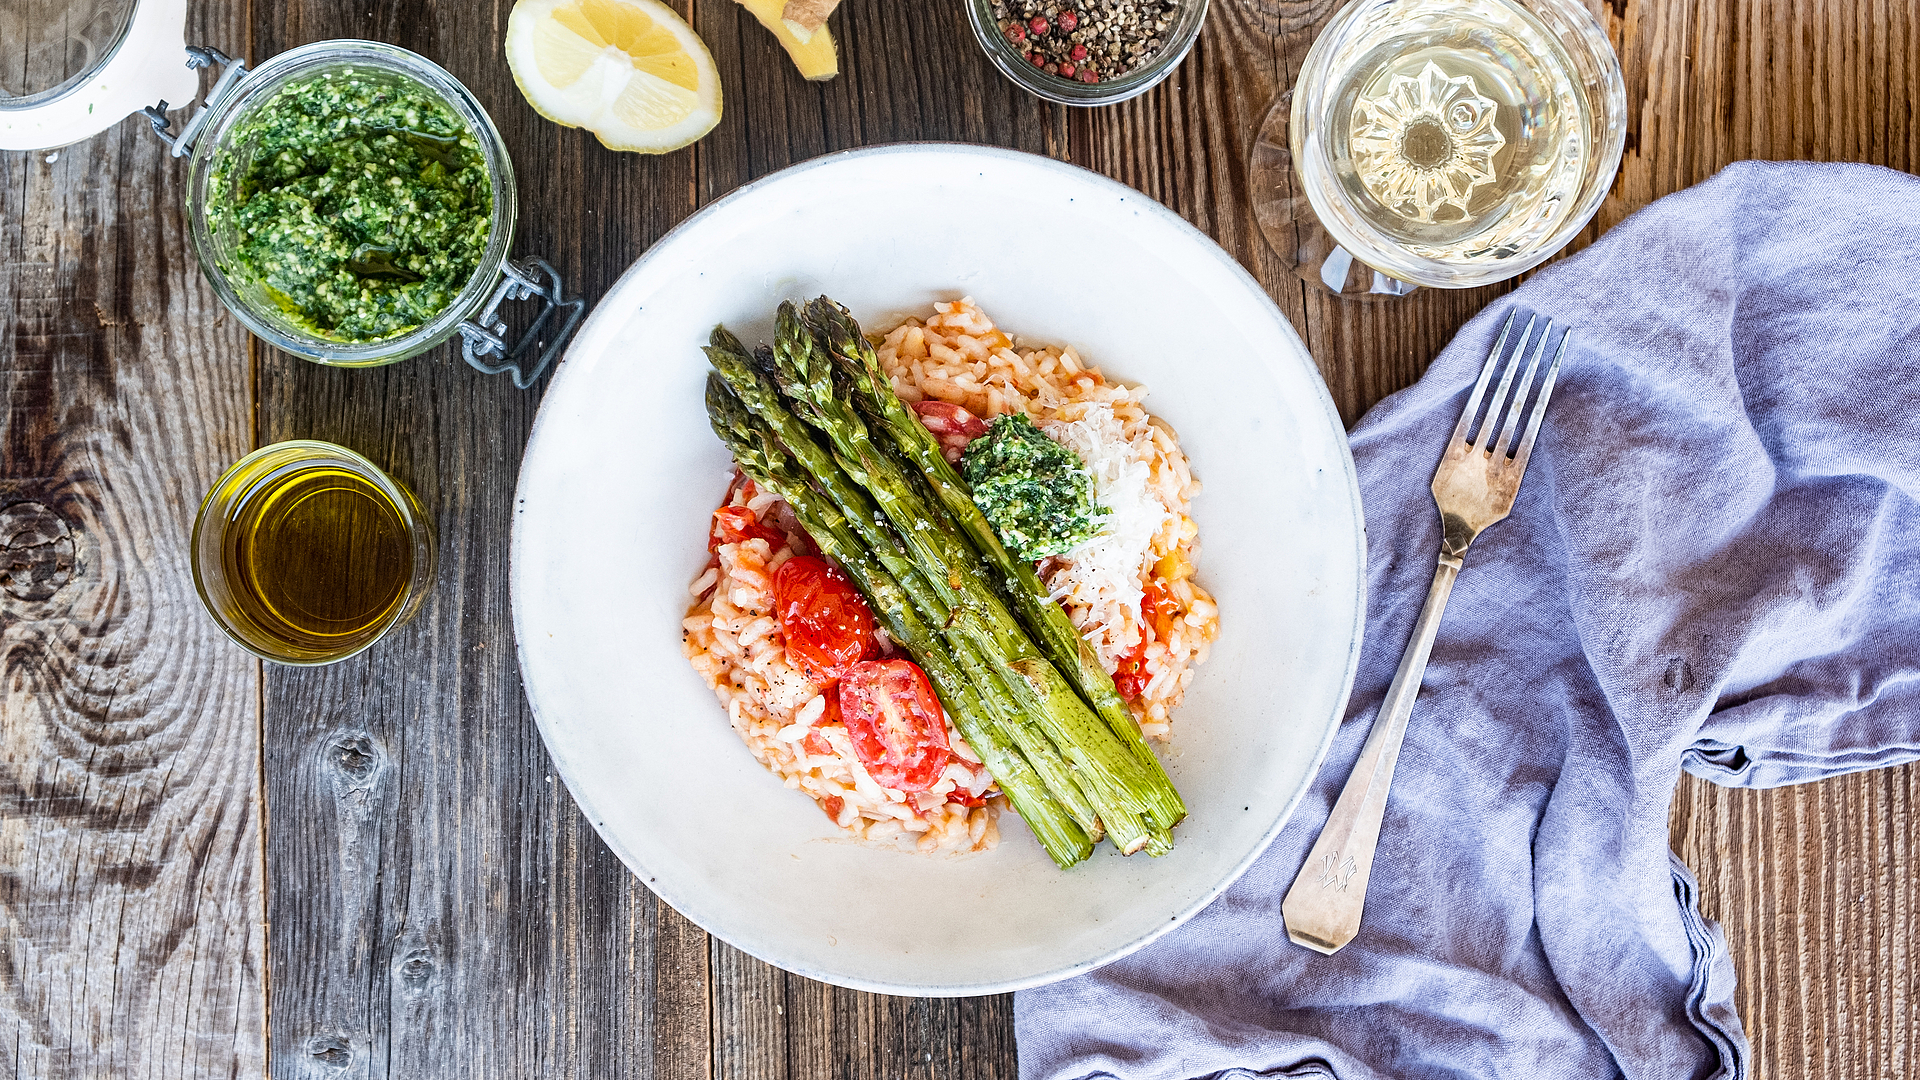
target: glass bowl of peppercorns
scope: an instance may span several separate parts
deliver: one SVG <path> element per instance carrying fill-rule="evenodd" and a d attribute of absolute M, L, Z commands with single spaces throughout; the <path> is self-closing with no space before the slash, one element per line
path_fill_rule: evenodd
<path fill-rule="evenodd" d="M 1192 48 L 1205 17 L 1208 0 L 969 0 L 969 17 L 985 54 L 1008 78 L 1039 97 L 1066 105 L 1093 106 L 1112 104 L 1137 96 L 1167 77 Z"/>

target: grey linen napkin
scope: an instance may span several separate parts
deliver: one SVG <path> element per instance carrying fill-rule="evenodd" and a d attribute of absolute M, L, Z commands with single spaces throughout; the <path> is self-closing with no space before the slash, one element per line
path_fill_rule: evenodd
<path fill-rule="evenodd" d="M 1324 768 L 1288 826 L 1248 874 L 1198 917 L 1140 953 L 1077 979 L 1017 996 L 1020 1072 L 1024 1078 L 1385 1077 L 1747 1077 L 1750 1055 L 1732 1003 L 1735 975 L 1721 930 L 1698 914 L 1693 877 L 1668 851 L 1668 809 L 1681 768 L 1722 784 L 1762 788 L 1920 758 L 1920 179 L 1868 166 L 1742 163 L 1638 213 L 1581 254 L 1548 269 L 1468 323 L 1418 384 L 1379 404 L 1350 435 L 1369 527 L 1369 623 L 1353 700 Z M 1321 957 L 1287 941 L 1280 903 L 1357 756 L 1426 594 L 1440 533 L 1427 481 L 1501 322 L 1514 307 L 1579 327 L 1513 514 L 1475 543 L 1450 601 L 1397 769 L 1360 936 L 1334 957 Z M 1235 611 L 1223 586 L 1225 633 L 1254 633 L 1272 613 Z"/>

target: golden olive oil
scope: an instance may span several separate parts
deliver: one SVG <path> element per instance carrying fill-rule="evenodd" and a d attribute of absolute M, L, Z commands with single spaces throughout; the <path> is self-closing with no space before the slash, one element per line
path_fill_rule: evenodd
<path fill-rule="evenodd" d="M 414 565 L 414 547 L 404 514 L 389 493 L 359 474 L 330 462 L 283 472 L 262 484 L 233 510 L 222 541 L 222 562 L 234 615 L 282 647 L 274 651 L 290 656 L 317 657 L 354 652 L 383 631 L 406 602 Z"/>

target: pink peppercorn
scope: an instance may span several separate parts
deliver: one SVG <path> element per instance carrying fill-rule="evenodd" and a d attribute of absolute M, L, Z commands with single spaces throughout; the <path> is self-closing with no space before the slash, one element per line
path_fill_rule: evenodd
<path fill-rule="evenodd" d="M 1023 43 L 1026 37 L 1026 30 L 1021 24 L 1013 23 L 1006 26 L 1005 35 L 1008 41 L 1017 45 Z"/>
<path fill-rule="evenodd" d="M 1074 64 L 1069 62 L 1064 62 L 1059 65 L 1059 74 L 1072 79 L 1075 75 L 1076 68 Z"/>
<path fill-rule="evenodd" d="M 1058 16 L 1057 21 L 1059 27 L 1063 32 L 1070 33 L 1077 29 L 1078 17 L 1073 11 L 1065 11 Z"/>
<path fill-rule="evenodd" d="M 1040 52 L 1036 50 L 1029 53 L 1028 58 L 1035 67 L 1044 69 L 1046 61 Z"/>
<path fill-rule="evenodd" d="M 1091 84 L 1098 82 L 1098 76 L 1093 70 L 1084 68 L 1079 71 L 1078 77 L 1081 82 Z"/>
<path fill-rule="evenodd" d="M 1035 36 L 1044 36 L 1049 32 L 1050 24 L 1044 16 L 1035 16 L 1028 22 L 1028 27 Z"/>
<path fill-rule="evenodd" d="M 1088 53 L 1087 47 L 1083 44 L 1076 44 L 1070 51 L 1070 59 L 1076 63 L 1084 61 Z"/>

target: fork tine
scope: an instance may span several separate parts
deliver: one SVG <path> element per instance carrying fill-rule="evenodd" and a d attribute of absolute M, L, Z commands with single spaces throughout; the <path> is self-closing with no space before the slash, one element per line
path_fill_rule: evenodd
<path fill-rule="evenodd" d="M 1573 331 L 1569 328 L 1564 332 L 1554 357 L 1546 373 L 1534 408 L 1529 418 L 1527 427 L 1516 452 L 1514 464 L 1518 470 L 1524 470 L 1542 423 L 1548 400 L 1555 386 L 1557 374 Z"/>
<path fill-rule="evenodd" d="M 1537 320 L 1536 316 L 1531 318 L 1522 337 L 1503 367 L 1501 380 L 1489 401 L 1485 419 L 1469 437 L 1473 446 L 1481 452 L 1487 451 L 1508 396 L 1516 370 L 1529 342 L 1531 330 Z"/>
<path fill-rule="evenodd" d="M 1494 450 L 1497 459 L 1505 459 L 1512 445 L 1515 433 L 1519 427 L 1520 417 L 1526 406 L 1530 389 L 1551 335 L 1553 324 L 1550 318 L 1511 400 L 1506 407 L 1506 420 Z M 1518 358 L 1517 353 L 1514 361 L 1517 366 Z"/>
<path fill-rule="evenodd" d="M 1495 364 L 1501 355 L 1514 320 L 1517 315 L 1517 309 L 1510 314 L 1494 344 L 1477 382 L 1470 395 L 1462 415 L 1453 433 L 1452 442 L 1464 441 L 1469 426 L 1477 411 L 1494 369 Z M 1527 327 L 1530 332 L 1532 324 L 1531 319 Z"/>

